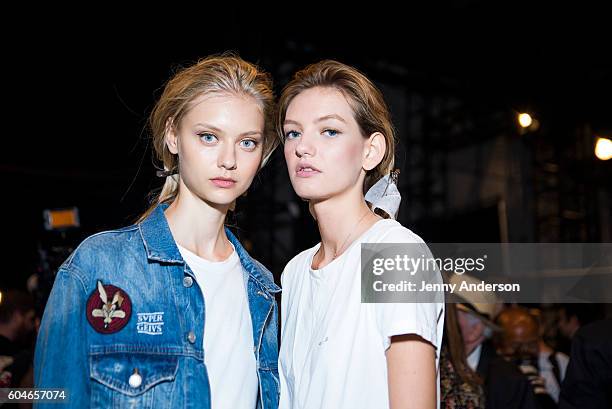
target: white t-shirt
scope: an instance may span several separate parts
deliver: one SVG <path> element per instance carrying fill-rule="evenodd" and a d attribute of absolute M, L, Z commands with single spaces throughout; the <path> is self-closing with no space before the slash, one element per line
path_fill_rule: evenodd
<path fill-rule="evenodd" d="M 281 278 L 283 290 L 281 305 L 282 326 L 279 365 L 281 392 L 279 409 L 372 409 L 389 408 L 386 350 L 390 345 L 390 336 L 406 334 L 417 334 L 435 346 L 437 367 L 443 331 L 444 303 L 361 303 L 361 243 L 424 243 L 419 237 L 393 219 L 379 220 L 337 258 L 321 269 L 313 270 L 310 264 L 321 243 L 299 254 L 288 263 Z M 439 397 L 439 370 L 437 388 Z"/>
<path fill-rule="evenodd" d="M 219 262 L 212 262 L 204 259 L 177 244 L 182 256 L 193 272 L 204 297 L 205 305 L 205 322 L 203 342 L 204 356 L 209 378 L 211 394 L 211 408 L 216 409 L 252 409 L 256 407 L 258 392 L 258 379 L 253 344 L 252 325 L 242 267 L 235 249 L 226 260 Z"/>
<path fill-rule="evenodd" d="M 559 400 L 560 390 L 560 384 L 556 379 L 553 372 L 553 366 L 549 359 L 551 352 L 540 352 L 538 361 L 540 374 L 545 380 L 546 390 L 557 404 Z M 566 354 L 559 352 L 555 352 L 555 358 L 559 367 L 559 374 L 561 381 L 565 378 L 567 367 L 569 363 L 569 358 Z"/>

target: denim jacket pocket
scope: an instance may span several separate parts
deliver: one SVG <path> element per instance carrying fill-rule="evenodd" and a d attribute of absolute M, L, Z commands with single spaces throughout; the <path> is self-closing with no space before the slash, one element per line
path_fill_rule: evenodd
<path fill-rule="evenodd" d="M 171 407 L 175 380 L 178 368 L 178 356 L 157 354 L 119 352 L 115 353 L 94 354 L 90 356 L 90 376 L 93 380 L 91 402 L 93 408 L 121 408 L 125 407 L 156 408 Z"/>

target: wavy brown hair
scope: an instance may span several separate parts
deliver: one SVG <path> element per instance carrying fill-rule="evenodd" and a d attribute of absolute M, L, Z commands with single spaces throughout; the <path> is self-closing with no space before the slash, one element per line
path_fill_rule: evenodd
<path fill-rule="evenodd" d="M 292 100 L 303 91 L 316 87 L 325 87 L 337 89 L 347 98 L 353 111 L 354 117 L 363 136 L 367 139 L 372 133 L 379 132 L 384 135 L 386 146 L 385 154 L 381 162 L 373 169 L 367 172 L 363 189 L 364 193 L 381 178 L 393 170 L 396 140 L 394 128 L 392 124 L 390 112 L 381 92 L 365 75 L 355 68 L 334 60 L 325 60 L 309 65 L 296 73 L 290 82 L 286 85 L 281 94 L 276 124 L 277 134 L 284 141 L 283 125 L 288 107 Z"/>

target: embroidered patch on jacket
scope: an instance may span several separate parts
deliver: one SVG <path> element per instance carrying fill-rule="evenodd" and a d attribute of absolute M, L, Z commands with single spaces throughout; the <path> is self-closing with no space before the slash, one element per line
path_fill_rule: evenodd
<path fill-rule="evenodd" d="M 104 334 L 111 334 L 119 331 L 126 326 L 130 319 L 132 308 L 131 301 L 128 295 L 124 290 L 112 285 L 103 285 L 99 279 L 97 282 L 97 289 L 90 296 L 87 303 L 86 311 L 87 319 L 91 326 L 98 332 Z"/>
<path fill-rule="evenodd" d="M 163 327 L 164 323 L 163 318 L 164 312 L 154 312 L 152 313 L 137 313 L 137 332 L 140 334 L 157 335 L 161 335 L 163 332 Z"/>

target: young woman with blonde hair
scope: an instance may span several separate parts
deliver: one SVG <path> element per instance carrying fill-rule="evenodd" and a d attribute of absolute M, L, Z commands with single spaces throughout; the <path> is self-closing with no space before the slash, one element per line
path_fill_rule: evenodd
<path fill-rule="evenodd" d="M 44 314 L 36 347 L 35 382 L 38 388 L 63 388 L 70 394 L 67 407 L 88 408 L 262 408 L 275 409 L 278 403 L 277 344 L 277 308 L 273 294 L 280 290 L 269 271 L 249 256 L 238 240 L 223 224 L 237 197 L 248 189 L 255 175 L 278 144 L 278 139 L 271 130 L 274 101 L 270 77 L 255 66 L 233 55 L 220 55 L 206 58 L 178 72 L 167 84 L 150 117 L 154 150 L 165 169 L 159 175 L 166 178 L 164 187 L 156 202 L 135 225 L 94 235 L 84 240 L 60 268 Z"/>

